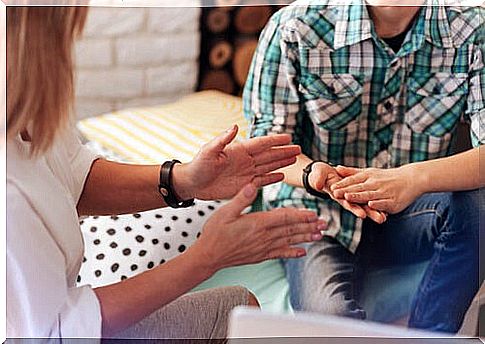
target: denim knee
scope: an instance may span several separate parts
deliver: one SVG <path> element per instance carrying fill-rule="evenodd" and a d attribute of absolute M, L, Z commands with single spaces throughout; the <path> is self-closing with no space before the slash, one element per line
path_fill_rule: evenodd
<path fill-rule="evenodd" d="M 446 201 L 440 208 L 444 223 L 443 224 L 445 231 L 455 233 L 459 232 L 466 235 L 466 237 L 478 240 L 479 232 L 479 219 L 480 215 L 479 206 L 479 197 L 480 193 L 479 190 L 473 190 L 469 191 L 464 191 L 448 193 Z"/>

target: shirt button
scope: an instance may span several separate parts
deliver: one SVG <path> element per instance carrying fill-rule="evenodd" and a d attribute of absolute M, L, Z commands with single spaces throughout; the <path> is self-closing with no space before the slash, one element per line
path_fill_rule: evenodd
<path fill-rule="evenodd" d="M 392 103 L 390 101 L 386 101 L 384 104 L 385 109 L 389 111 L 391 111 L 393 107 Z"/>

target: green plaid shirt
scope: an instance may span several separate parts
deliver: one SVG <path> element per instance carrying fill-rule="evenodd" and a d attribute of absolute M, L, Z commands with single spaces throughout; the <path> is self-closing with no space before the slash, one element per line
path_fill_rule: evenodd
<path fill-rule="evenodd" d="M 294 4 L 281 10 L 273 16 L 262 34 L 251 68 L 244 92 L 244 113 L 252 123 L 251 136 L 261 136 L 273 133 L 291 133 L 295 144 L 301 145 L 303 152 L 311 158 L 349 166 L 389 168 L 413 162 L 438 158 L 450 154 L 450 144 L 459 121 L 470 121 L 472 141 L 475 146 L 485 143 L 485 23 L 485 9 L 477 7 L 468 8 L 436 6 L 423 6 L 397 54 L 376 34 L 366 6 L 358 1 L 349 5 L 322 5 L 320 0 L 317 5 Z M 329 223 L 329 233 L 354 253 L 360 240 L 362 221 L 333 201 L 316 199 L 301 189 L 281 183 L 265 189 L 264 198 L 268 207 L 305 207 L 317 210 Z"/>

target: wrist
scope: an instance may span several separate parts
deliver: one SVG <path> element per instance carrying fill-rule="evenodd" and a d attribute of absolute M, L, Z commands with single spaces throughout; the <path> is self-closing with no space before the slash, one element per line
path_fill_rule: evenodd
<path fill-rule="evenodd" d="M 312 170 L 309 175 L 309 183 L 312 188 L 318 191 L 322 191 L 327 192 L 325 189 L 323 183 L 322 185 L 318 185 L 318 179 L 317 175 L 319 176 L 326 175 L 328 171 L 327 170 L 329 166 L 328 164 L 322 161 L 317 161 L 313 166 Z"/>
<path fill-rule="evenodd" d="M 172 171 L 172 183 L 174 191 L 176 195 L 178 200 L 187 200 L 195 198 L 195 189 L 193 179 L 190 175 L 190 166 L 186 162 L 182 164 L 174 164 Z"/>
<path fill-rule="evenodd" d="M 411 189 L 419 195 L 421 195 L 425 193 L 430 192 L 430 179 L 428 174 L 425 168 L 423 168 L 422 164 L 418 163 L 409 164 L 399 167 L 404 172 L 407 177 L 408 183 Z"/>
<path fill-rule="evenodd" d="M 310 195 L 321 198 L 328 198 L 328 191 L 324 190 L 325 180 L 322 180 L 322 169 L 325 170 L 328 165 L 321 161 L 316 160 L 316 161 L 311 162 L 303 169 L 302 180 L 303 185 L 306 190 Z"/>
<path fill-rule="evenodd" d="M 187 252 L 193 256 L 193 261 L 196 262 L 199 267 L 198 270 L 206 280 L 207 279 L 214 275 L 220 268 L 216 259 L 212 255 L 207 252 L 207 248 L 198 240 L 195 244 L 191 246 Z"/>

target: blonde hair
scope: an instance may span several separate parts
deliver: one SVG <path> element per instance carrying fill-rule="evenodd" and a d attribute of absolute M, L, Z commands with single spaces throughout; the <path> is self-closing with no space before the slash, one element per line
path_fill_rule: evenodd
<path fill-rule="evenodd" d="M 87 13 L 87 7 L 7 7 L 7 138 L 13 138 L 28 128 L 28 133 L 31 140 L 31 154 L 43 153 L 50 148 L 58 132 L 67 122 L 72 109 L 74 95 L 72 45 L 75 39 L 82 31 Z"/>

